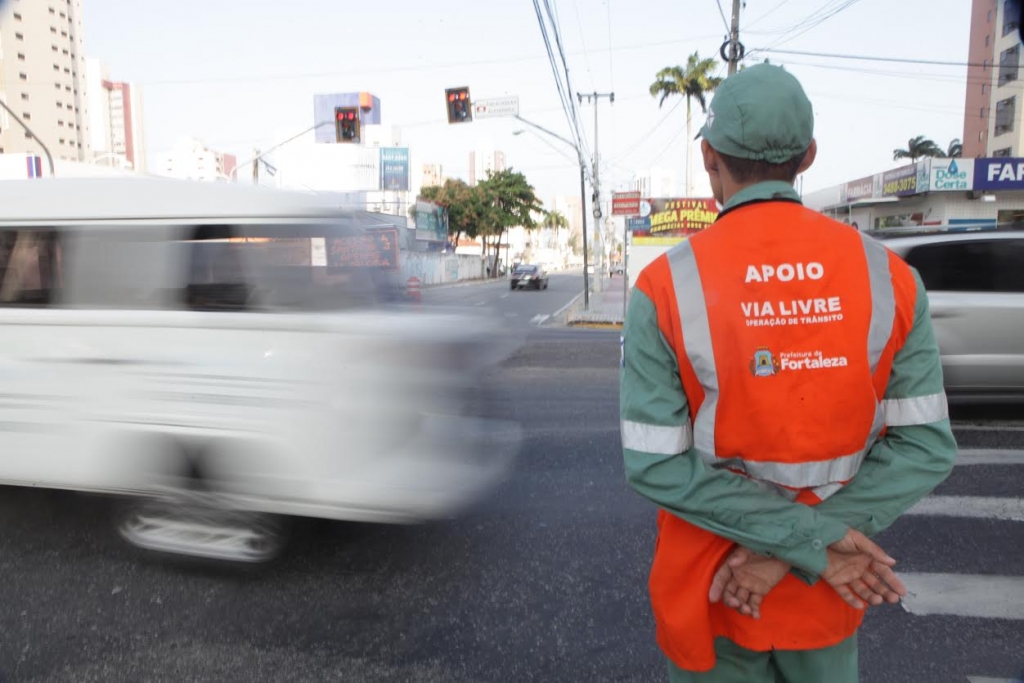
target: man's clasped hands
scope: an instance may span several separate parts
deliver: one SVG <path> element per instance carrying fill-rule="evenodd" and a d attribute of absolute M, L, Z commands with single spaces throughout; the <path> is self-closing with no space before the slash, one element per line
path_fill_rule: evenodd
<path fill-rule="evenodd" d="M 896 561 L 860 532 L 850 529 L 844 537 L 827 548 L 828 563 L 820 578 L 828 583 L 848 604 L 857 609 L 889 603 L 897 603 L 908 591 L 893 569 Z M 745 615 L 759 618 L 762 601 L 769 591 L 787 575 L 792 567 L 781 560 L 760 555 L 738 545 L 726 558 L 713 578 L 709 594 L 711 603 L 719 601 Z"/>

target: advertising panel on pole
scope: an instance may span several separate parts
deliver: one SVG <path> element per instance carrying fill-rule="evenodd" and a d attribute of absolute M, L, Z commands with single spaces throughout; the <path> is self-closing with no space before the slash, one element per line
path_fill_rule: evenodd
<path fill-rule="evenodd" d="M 882 173 L 882 189 L 881 196 L 886 197 L 899 197 L 912 195 L 917 193 L 917 181 L 918 177 L 916 164 L 912 164 L 888 171 Z"/>
<path fill-rule="evenodd" d="M 640 215 L 641 192 L 637 191 L 632 192 L 618 192 L 613 194 L 612 203 L 612 216 L 636 216 Z"/>
<path fill-rule="evenodd" d="M 472 105 L 474 118 L 478 119 L 508 117 L 518 116 L 519 110 L 519 100 L 518 96 L 507 96 L 507 97 L 480 99 L 474 101 Z"/>
<path fill-rule="evenodd" d="M 930 168 L 926 190 L 931 191 L 970 191 L 974 186 L 975 159 L 936 158 L 929 161 Z"/>
<path fill-rule="evenodd" d="M 717 202 L 712 198 L 671 198 L 669 199 L 650 199 L 650 216 L 639 218 L 639 222 L 631 222 L 636 219 L 628 219 L 627 225 L 632 235 L 632 243 L 638 245 L 673 245 L 710 226 L 717 218 L 719 211 Z"/>
<path fill-rule="evenodd" d="M 447 216 L 442 206 L 417 197 L 414 214 L 416 240 L 434 242 L 447 242 Z"/>
<path fill-rule="evenodd" d="M 393 147 L 380 147 L 380 189 L 386 191 L 409 191 L 410 164 L 409 148 Z"/>
<path fill-rule="evenodd" d="M 975 160 L 975 164 L 972 190 L 1024 190 L 1024 158 L 1000 157 L 998 158 L 982 158 Z"/>

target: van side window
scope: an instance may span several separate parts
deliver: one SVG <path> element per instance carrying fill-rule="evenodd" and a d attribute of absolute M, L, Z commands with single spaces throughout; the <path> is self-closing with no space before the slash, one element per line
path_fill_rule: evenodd
<path fill-rule="evenodd" d="M 1024 292 L 1024 240 L 974 240 L 921 245 L 910 250 L 906 256 L 907 263 L 917 269 L 927 290 L 932 291 L 976 292 Z"/>
<path fill-rule="evenodd" d="M 200 226 L 188 243 L 188 258 L 189 262 L 188 281 L 185 291 L 185 304 L 193 310 L 216 311 L 243 311 L 249 309 L 252 289 L 247 282 L 242 251 L 244 243 L 234 236 L 230 226 Z"/>
<path fill-rule="evenodd" d="M 56 232 L 52 230 L 24 229 L 0 230 L 0 306 L 24 306 L 39 307 L 51 305 L 56 299 L 56 292 L 63 287 L 63 250 Z"/>

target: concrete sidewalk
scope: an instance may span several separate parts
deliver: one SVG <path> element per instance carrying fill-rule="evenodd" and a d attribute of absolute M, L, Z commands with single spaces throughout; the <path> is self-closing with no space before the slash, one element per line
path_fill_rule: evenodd
<path fill-rule="evenodd" d="M 584 310 L 582 298 L 578 301 L 578 306 L 567 316 L 567 325 L 578 327 L 621 327 L 624 321 L 624 301 L 627 295 L 623 290 L 623 275 L 618 274 L 605 279 L 602 283 L 602 292 L 591 293 L 589 310 Z"/>

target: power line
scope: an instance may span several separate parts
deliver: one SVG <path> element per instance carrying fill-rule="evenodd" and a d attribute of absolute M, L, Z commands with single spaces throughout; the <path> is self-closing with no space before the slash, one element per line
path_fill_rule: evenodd
<path fill-rule="evenodd" d="M 770 47 L 753 50 L 757 52 L 767 52 L 800 56 L 807 56 L 840 59 L 916 64 L 941 66 L 974 67 L 987 67 L 996 65 L 989 64 L 954 61 L 908 58 L 881 56 L 860 55 L 833 53 L 826 53 L 791 50 L 783 50 Z"/>
<path fill-rule="evenodd" d="M 582 22 L 580 17 L 578 5 L 578 0 L 572 0 L 583 53 L 584 59 L 586 66 L 588 76 L 590 80 L 591 87 L 596 90 L 594 82 L 588 54 L 587 55 L 586 43 L 582 26 Z"/>
<path fill-rule="evenodd" d="M 789 29 L 776 41 L 768 47 L 772 48 L 787 43 L 815 28 L 859 1 L 860 0 L 830 0 L 823 6 Z M 751 55 L 759 51 L 754 50 Z"/>
<path fill-rule="evenodd" d="M 791 0 L 781 0 L 776 6 L 764 14 L 756 18 L 747 25 L 745 32 L 750 33 L 749 28 L 759 23 L 779 9 Z"/>
<path fill-rule="evenodd" d="M 723 22 L 727 35 L 731 30 L 729 22 L 726 18 L 723 7 L 722 8 L 721 0 L 715 0 L 718 9 Z"/>

